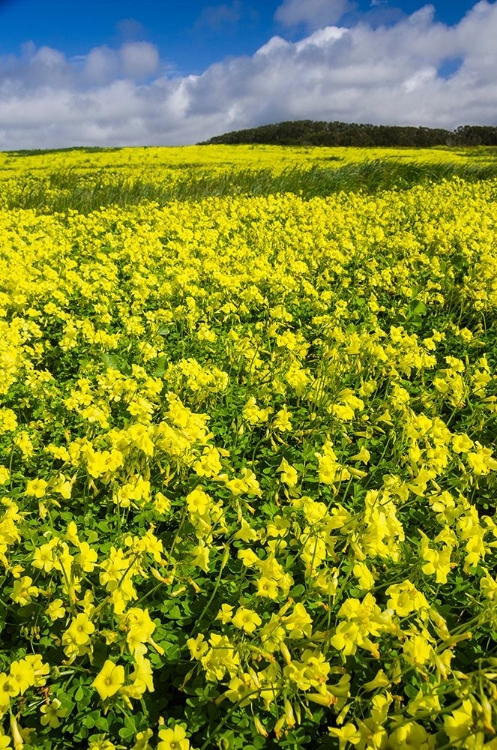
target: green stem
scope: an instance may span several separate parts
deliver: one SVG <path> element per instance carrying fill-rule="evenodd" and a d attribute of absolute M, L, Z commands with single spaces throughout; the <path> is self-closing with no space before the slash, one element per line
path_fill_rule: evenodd
<path fill-rule="evenodd" d="M 223 571 L 227 563 L 229 556 L 229 548 L 228 544 L 224 544 L 224 552 L 219 572 L 212 592 L 200 615 L 196 620 L 191 632 L 190 637 L 199 624 L 203 619 L 211 604 L 214 599 L 220 584 Z"/>

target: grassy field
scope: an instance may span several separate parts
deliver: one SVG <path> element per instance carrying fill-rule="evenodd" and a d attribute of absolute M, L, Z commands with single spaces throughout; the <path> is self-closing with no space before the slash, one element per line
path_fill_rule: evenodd
<path fill-rule="evenodd" d="M 0 609 L 0 747 L 111 750 L 258 750 L 279 748 L 321 750 L 496 749 L 497 653 L 497 455 L 497 162 L 491 149 L 463 153 L 441 150 L 378 153 L 374 150 L 191 147 L 183 149 L 133 149 L 0 155 L 0 486 L 0 560 L 4 571 Z"/>
<path fill-rule="evenodd" d="M 307 148 L 256 146 L 205 146 L 201 147 L 122 149 L 88 149 L 39 152 L 13 152 L 0 154 L 0 205 L 7 209 L 33 209 L 47 213 L 75 210 L 86 213 L 108 206 L 127 206 L 152 201 L 162 206 L 173 200 L 196 201 L 215 196 L 250 195 L 268 195 L 278 193 L 293 193 L 304 198 L 323 197 L 343 191 L 373 193 L 388 189 L 403 190 L 418 184 L 427 184 L 457 177 L 470 182 L 497 177 L 497 149 L 407 149 Z"/>

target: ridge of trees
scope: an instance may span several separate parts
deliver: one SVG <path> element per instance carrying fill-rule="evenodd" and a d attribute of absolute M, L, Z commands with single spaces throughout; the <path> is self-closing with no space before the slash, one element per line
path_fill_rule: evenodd
<path fill-rule="evenodd" d="M 409 147 L 452 146 L 497 146 L 497 126 L 463 125 L 452 131 L 440 128 L 405 126 L 396 126 L 304 120 L 288 121 L 225 133 L 196 144 L 201 145 L 226 144 L 255 144 L 305 146 Z"/>

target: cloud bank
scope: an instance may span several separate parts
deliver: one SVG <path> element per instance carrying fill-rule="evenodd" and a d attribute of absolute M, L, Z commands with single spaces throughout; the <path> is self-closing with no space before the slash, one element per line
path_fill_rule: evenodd
<path fill-rule="evenodd" d="M 117 50 L 102 46 L 89 51 L 85 56 L 67 59 L 60 51 L 27 43 L 18 55 L 0 56 L 0 149 L 61 147 L 75 145 L 171 145 L 193 143 L 227 131 L 283 120 L 306 119 L 452 127 L 462 124 L 497 124 L 497 2 L 479 1 L 453 28 L 435 21 L 433 6 L 428 5 L 391 25 L 374 28 L 363 20 L 350 28 L 333 25 L 322 26 L 295 43 L 276 35 L 252 55 L 222 61 L 208 68 L 203 74 L 178 77 L 166 70 L 154 45 L 144 41 L 127 41 Z M 318 0 L 309 4 L 294 0 L 285 0 L 278 10 L 281 23 L 314 25 L 326 5 Z M 303 6 L 313 9 L 313 16 L 302 17 Z M 341 0 L 334 0 L 333 7 L 346 6 Z"/>

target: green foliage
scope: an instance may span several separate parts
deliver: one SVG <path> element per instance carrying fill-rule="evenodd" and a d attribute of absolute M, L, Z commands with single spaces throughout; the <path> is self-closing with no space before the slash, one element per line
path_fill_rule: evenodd
<path fill-rule="evenodd" d="M 322 146 L 387 147 L 473 146 L 497 146 L 497 126 L 461 126 L 452 131 L 439 128 L 395 126 L 302 120 L 266 125 L 232 132 L 216 136 L 198 145 L 227 144 L 264 144 Z"/>
<path fill-rule="evenodd" d="M 74 151 L 86 153 L 104 153 L 108 152 L 119 151 L 121 147 L 82 146 L 70 146 L 72 147 L 39 149 L 25 149 L 6 151 L 9 156 L 15 158 L 19 157 L 40 156 L 50 154 L 60 154 Z"/>

